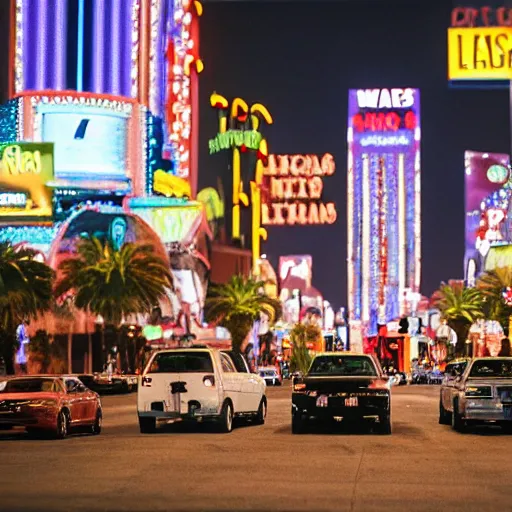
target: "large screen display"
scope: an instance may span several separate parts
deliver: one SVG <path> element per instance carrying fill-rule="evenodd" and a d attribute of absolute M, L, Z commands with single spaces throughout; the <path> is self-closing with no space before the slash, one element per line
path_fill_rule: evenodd
<path fill-rule="evenodd" d="M 105 180 L 126 180 L 127 142 L 127 126 L 128 116 L 123 113 L 95 107 L 86 107 L 50 105 L 40 105 L 37 112 L 42 114 L 42 137 L 44 141 L 55 143 L 55 174 L 57 179 L 85 179 L 100 177 Z"/>
<path fill-rule="evenodd" d="M 473 285 L 476 277 L 487 267 L 486 259 L 495 257 L 497 252 L 502 251 L 503 246 L 512 244 L 512 178 L 510 170 L 510 157 L 506 154 L 465 151 L 465 276 L 469 284 Z"/>

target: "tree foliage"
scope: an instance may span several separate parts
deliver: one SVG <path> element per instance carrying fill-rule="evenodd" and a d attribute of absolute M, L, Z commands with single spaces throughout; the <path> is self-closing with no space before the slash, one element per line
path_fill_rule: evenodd
<path fill-rule="evenodd" d="M 464 345 L 470 329 L 471 325 L 477 320 L 484 317 L 484 297 L 482 293 L 479 289 L 466 287 L 462 281 L 452 281 L 447 284 L 443 282 L 440 287 L 432 296 L 431 301 L 433 306 L 439 309 L 442 317 L 457 335 L 457 341 L 456 352 L 460 354 L 464 351 Z"/>
<path fill-rule="evenodd" d="M 52 342 L 48 333 L 44 330 L 37 330 L 36 334 L 31 339 L 29 345 L 30 360 L 36 363 L 38 363 L 40 368 L 39 373 L 47 373 L 52 361 Z"/>
<path fill-rule="evenodd" d="M 126 243 L 118 250 L 114 249 L 110 243 L 101 241 L 96 238 L 83 238 L 77 245 L 77 256 L 63 261 L 59 266 L 61 277 L 55 288 L 55 295 L 61 299 L 69 294 L 74 294 L 74 303 L 75 307 L 103 317 L 105 323 L 119 326 L 124 318 L 134 314 L 149 313 L 172 285 L 172 279 L 167 263 L 155 253 L 153 246 L 141 244 Z"/>
<path fill-rule="evenodd" d="M 484 299 L 486 317 L 491 320 L 495 320 L 499 322 L 505 330 L 508 330 L 508 320 L 512 313 L 512 307 L 507 305 L 503 298 L 503 291 L 507 288 L 512 288 L 512 268 L 508 267 L 502 267 L 483 273 L 477 281 L 476 287 L 480 290 Z"/>
<path fill-rule="evenodd" d="M 20 323 L 34 319 L 40 314 L 50 310 L 53 302 L 52 289 L 54 274 L 51 268 L 43 262 L 39 261 L 39 252 L 23 245 L 14 245 L 9 242 L 0 242 L 0 354 L 4 358 L 8 373 L 13 373 L 13 356 L 17 347 L 16 338 L 16 328 Z"/>
<path fill-rule="evenodd" d="M 292 346 L 292 352 L 290 364 L 292 372 L 298 371 L 304 374 L 307 372 L 311 364 L 312 358 L 308 348 L 308 344 L 317 342 L 322 333 L 319 327 L 313 324 L 309 324 L 297 323 L 290 332 L 290 339 Z"/>
<path fill-rule="evenodd" d="M 214 322 L 228 329 L 231 335 L 233 348 L 239 351 L 243 342 L 261 313 L 265 313 L 269 318 L 270 323 L 277 321 L 283 312 L 279 301 L 268 296 L 263 291 L 264 283 L 239 275 L 234 275 L 227 284 L 219 285 L 213 285 L 210 290 L 205 305 L 205 314 L 208 321 Z"/>

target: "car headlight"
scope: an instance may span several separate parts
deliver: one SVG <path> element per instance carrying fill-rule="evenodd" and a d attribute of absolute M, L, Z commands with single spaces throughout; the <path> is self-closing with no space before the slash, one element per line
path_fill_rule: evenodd
<path fill-rule="evenodd" d="M 490 386 L 466 386 L 465 391 L 465 396 L 472 398 L 492 398 L 492 390 Z"/>

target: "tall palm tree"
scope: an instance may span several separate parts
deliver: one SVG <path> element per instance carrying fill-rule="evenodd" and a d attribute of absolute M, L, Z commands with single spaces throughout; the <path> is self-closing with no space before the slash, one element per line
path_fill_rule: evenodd
<path fill-rule="evenodd" d="M 507 328 L 512 314 L 512 307 L 505 302 L 503 295 L 504 290 L 512 288 L 512 267 L 500 267 L 491 271 L 487 271 L 478 278 L 476 286 L 481 292 L 485 301 L 487 317 L 491 320 L 499 321 L 503 328 Z"/>
<path fill-rule="evenodd" d="M 205 311 L 207 319 L 215 322 L 229 330 L 232 338 L 233 349 L 239 352 L 245 339 L 249 333 L 254 323 L 259 317 L 260 313 L 268 314 L 271 324 L 280 318 L 282 312 L 281 305 L 279 301 L 265 295 L 262 291 L 264 286 L 263 282 L 253 280 L 240 275 L 234 275 L 228 283 L 222 285 L 212 286 L 205 304 Z"/>
<path fill-rule="evenodd" d="M 53 301 L 52 288 L 54 273 L 49 266 L 38 260 L 39 252 L 23 245 L 14 245 L 9 242 L 0 242 L 0 354 L 4 358 L 8 374 L 14 373 L 13 357 L 17 345 L 16 334 L 17 326 L 24 321 L 28 321 L 35 318 L 41 313 L 50 310 Z"/>
<path fill-rule="evenodd" d="M 462 281 L 450 281 L 448 284 L 443 282 L 440 287 L 432 296 L 431 301 L 434 307 L 438 308 L 441 313 L 442 318 L 446 320 L 448 325 L 454 330 L 457 335 L 457 341 L 456 352 L 460 354 L 464 353 L 464 345 L 471 326 L 477 319 L 484 317 L 484 301 L 482 293 L 479 289 L 466 287 Z"/>
<path fill-rule="evenodd" d="M 75 307 L 103 318 L 104 322 L 118 329 L 124 318 L 136 314 L 149 313 L 172 286 L 172 278 L 166 261 L 156 254 L 152 245 L 126 243 L 117 250 L 108 242 L 103 242 L 96 238 L 83 238 L 77 245 L 77 256 L 62 261 L 59 267 L 60 278 L 55 289 L 55 296 L 60 298 L 73 294 Z"/>

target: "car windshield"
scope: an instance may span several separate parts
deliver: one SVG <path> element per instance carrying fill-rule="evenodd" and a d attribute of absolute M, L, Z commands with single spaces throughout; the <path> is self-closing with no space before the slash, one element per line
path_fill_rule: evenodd
<path fill-rule="evenodd" d="M 164 352 L 156 354 L 150 366 L 149 373 L 213 373 L 213 363 L 209 352 L 199 351 L 189 351 L 187 352 Z"/>
<path fill-rule="evenodd" d="M 37 378 L 32 378 L 28 379 L 17 379 L 8 381 L 3 391 L 5 393 L 27 393 L 46 392 L 50 392 L 55 391 L 54 381 L 53 379 Z"/>
<path fill-rule="evenodd" d="M 377 376 L 377 372 L 375 366 L 369 357 L 361 356 L 317 356 L 313 361 L 309 371 L 308 375 L 313 376 Z"/>
<path fill-rule="evenodd" d="M 470 377 L 489 377 L 508 378 L 512 378 L 512 360 L 508 359 L 494 359 L 490 360 L 478 360 L 473 363 L 470 372 Z"/>

